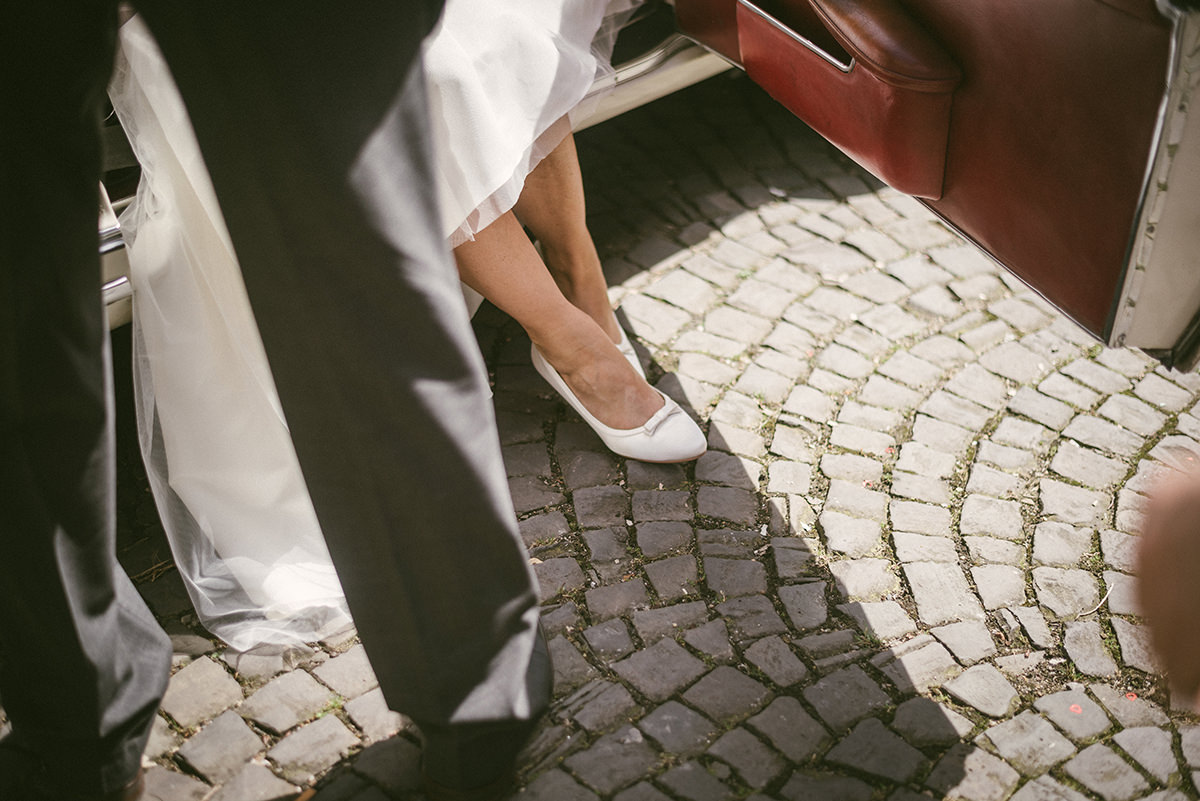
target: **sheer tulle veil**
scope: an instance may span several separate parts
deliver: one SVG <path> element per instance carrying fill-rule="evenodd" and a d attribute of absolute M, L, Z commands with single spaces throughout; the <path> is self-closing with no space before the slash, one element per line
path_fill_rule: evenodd
<path fill-rule="evenodd" d="M 133 327 L 135 392 L 140 443 L 151 486 L 176 563 L 203 625 L 235 649 L 313 642 L 353 625 L 302 477 L 225 225 L 181 99 L 147 28 L 135 17 L 123 26 L 110 96 L 144 173 L 135 200 L 122 215 L 135 294 Z M 450 245 L 467 240 L 514 205 L 526 174 L 569 132 L 568 120 L 597 78 L 605 74 L 615 32 L 639 1 L 579 2 L 560 0 L 449 0 L 442 23 L 427 42 L 432 125 L 444 231 Z"/>

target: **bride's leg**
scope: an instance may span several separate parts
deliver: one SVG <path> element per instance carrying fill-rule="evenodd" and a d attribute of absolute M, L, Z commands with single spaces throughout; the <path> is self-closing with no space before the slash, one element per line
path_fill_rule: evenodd
<path fill-rule="evenodd" d="M 607 285 L 595 245 L 586 226 L 586 208 L 581 173 L 573 137 L 569 133 L 564 140 L 530 172 L 514 211 L 521 223 L 528 227 L 541 246 L 545 263 L 565 297 L 594 320 L 614 342 L 620 341 L 620 331 L 607 294 Z"/>
<path fill-rule="evenodd" d="M 597 419 L 615 429 L 630 429 L 642 424 L 664 405 L 662 398 L 633 369 L 613 343 L 613 339 L 590 316 L 565 299 L 514 215 L 510 211 L 454 251 L 462 280 L 516 320 L 578 398 Z"/>

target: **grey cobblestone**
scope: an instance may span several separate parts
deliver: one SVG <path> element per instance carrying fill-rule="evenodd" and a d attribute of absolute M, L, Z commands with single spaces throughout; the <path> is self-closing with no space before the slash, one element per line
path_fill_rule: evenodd
<path fill-rule="evenodd" d="M 993 744 L 1001 756 L 1014 767 L 1027 776 L 1039 776 L 1058 764 L 1073 756 L 1076 752 L 1076 747 L 1043 718 L 1031 712 L 1026 711 L 1009 720 L 992 726 L 983 733 Z"/>
<path fill-rule="evenodd" d="M 1168 466 L 1181 470 L 1189 470 L 1196 464 L 1200 449 L 1196 442 L 1190 438 L 1176 435 L 1166 437 L 1157 444 L 1150 452 L 1150 456 L 1163 462 Z"/>
<path fill-rule="evenodd" d="M 729 787 L 710 773 L 700 763 L 691 761 L 670 769 L 660 777 L 659 781 L 671 790 L 690 801 L 725 801 L 734 797 Z"/>
<path fill-rule="evenodd" d="M 347 754 L 359 741 L 336 716 L 325 716 L 289 734 L 268 751 L 268 756 L 277 766 L 284 778 L 297 784 L 309 784 L 316 775 L 326 770 Z"/>
<path fill-rule="evenodd" d="M 947 504 L 950 500 L 950 488 L 947 481 L 940 479 L 927 477 L 901 471 L 894 471 L 892 478 L 892 493 L 899 497 L 914 499 L 936 504 Z"/>
<path fill-rule="evenodd" d="M 989 664 L 980 664 L 969 668 L 960 675 L 946 682 L 944 686 L 947 692 L 964 703 L 991 717 L 1001 717 L 1007 715 L 1018 701 L 1018 696 L 1015 690 L 999 670 Z"/>
<path fill-rule="evenodd" d="M 960 798 L 966 801 L 1001 801 L 1009 796 L 1020 780 L 1020 774 L 1000 759 L 979 748 L 960 744 L 952 747 L 934 768 L 926 781 L 926 785 L 945 797 Z"/>
<path fill-rule="evenodd" d="M 1099 602 L 1098 584 L 1094 576 L 1085 570 L 1047 567 L 1037 567 L 1032 570 L 1034 587 L 1039 602 L 1060 618 L 1074 618 L 1095 607 Z"/>
<path fill-rule="evenodd" d="M 1036 391 L 1030 387 L 1026 386 L 1020 388 L 1014 395 L 1007 407 L 1012 411 L 1025 416 L 1051 429 L 1062 430 L 1075 415 L 1075 411 L 1067 404 Z"/>
<path fill-rule="evenodd" d="M 684 521 L 692 519 L 693 510 L 691 497 L 688 492 L 680 490 L 639 490 L 634 493 L 632 504 L 633 517 L 640 523 L 658 521 Z"/>
<path fill-rule="evenodd" d="M 1180 774 L 1173 750 L 1171 734 L 1159 728 L 1147 726 L 1127 729 L 1117 733 L 1112 739 L 1140 765 L 1160 782 L 1166 784 Z"/>
<path fill-rule="evenodd" d="M 962 455 L 970 445 L 974 437 L 973 432 L 955 425 L 935 420 L 925 415 L 916 415 L 913 430 L 913 440 L 957 456 Z"/>
<path fill-rule="evenodd" d="M 185 742 L 178 751 L 178 756 L 185 760 L 195 771 L 214 784 L 219 784 L 233 777 L 247 761 L 264 749 L 264 742 L 250 730 L 235 711 L 227 711 L 209 723 Z"/>
<path fill-rule="evenodd" d="M 657 756 L 638 731 L 632 727 L 626 726 L 597 740 L 589 749 L 568 756 L 564 762 L 568 769 L 587 785 L 601 794 L 609 794 L 643 776 L 657 760 Z"/>
<path fill-rule="evenodd" d="M 1043 514 L 1047 518 L 1081 526 L 1096 527 L 1101 524 L 1108 507 L 1109 497 L 1103 493 L 1084 489 L 1051 479 L 1042 479 L 1039 484 L 1039 489 Z"/>
<path fill-rule="evenodd" d="M 899 351 L 879 366 L 879 373 L 913 389 L 920 389 L 930 386 L 939 380 L 943 374 L 945 366 L 920 358 L 909 351 Z"/>
<path fill-rule="evenodd" d="M 322 686 L 306 671 L 295 671 L 277 677 L 251 695 L 238 710 L 242 716 L 271 731 L 281 734 L 313 716 L 333 700 L 333 692 Z"/>
<path fill-rule="evenodd" d="M 626 688 L 616 683 L 600 680 L 596 680 L 585 686 L 564 704 L 563 714 L 569 717 L 586 730 L 595 733 L 606 731 L 635 715 L 639 706 Z"/>
<path fill-rule="evenodd" d="M 1133 798 L 1150 788 L 1143 778 L 1109 748 L 1101 744 L 1096 744 L 1085 749 L 1077 756 L 1065 765 L 1065 772 L 1092 791 L 1109 801 L 1122 801 Z"/>
<path fill-rule="evenodd" d="M 386 739 L 412 724 L 402 715 L 389 709 L 380 689 L 376 688 L 346 703 L 344 708 L 355 726 L 362 731 L 367 742 L 372 743 Z"/>
<path fill-rule="evenodd" d="M 209 801 L 243 801 L 286 797 L 298 790 L 294 785 L 277 777 L 265 766 L 254 762 L 243 766 L 235 776 L 209 797 Z M 175 796 L 162 796 L 174 800 Z"/>
<path fill-rule="evenodd" d="M 1024 604 L 1026 600 L 1025 572 L 1009 565 L 984 565 L 971 568 L 971 575 L 985 609 L 993 610 L 1005 607 Z"/>
<path fill-rule="evenodd" d="M 1133 572 L 1136 566 L 1137 537 L 1114 530 L 1104 530 L 1100 535 L 1101 551 L 1106 564 L 1118 570 Z"/>
<path fill-rule="evenodd" d="M 1143 625 L 1134 623 L 1114 616 L 1112 623 L 1121 653 L 1122 662 L 1126 665 L 1153 674 L 1162 674 L 1163 666 L 1152 651 L 1149 636 L 1149 630 Z"/>
<path fill-rule="evenodd" d="M 1038 386 L 1038 390 L 1046 395 L 1083 410 L 1092 409 L 1100 400 L 1102 395 L 1060 373 L 1054 373 L 1041 382 Z"/>
<path fill-rule="evenodd" d="M 819 518 L 820 524 L 825 534 L 830 550 L 854 557 L 866 556 L 874 551 L 881 542 L 881 527 L 878 522 L 849 516 L 835 511 L 825 511 Z"/>
<path fill-rule="evenodd" d="M 789 760 L 795 763 L 803 762 L 820 749 L 828 739 L 828 735 L 820 724 L 809 715 L 795 698 L 784 696 L 774 700 L 763 711 L 749 719 L 748 725 L 760 733 Z"/>
<path fill-rule="evenodd" d="M 888 409 L 868 405 L 851 400 L 847 400 L 842 406 L 838 415 L 838 422 L 851 425 L 870 430 L 885 431 L 897 428 L 902 424 L 904 416 L 896 412 Z"/>
<path fill-rule="evenodd" d="M 1107 599 L 1105 603 L 1111 614 L 1141 616 L 1142 612 L 1136 596 L 1135 578 L 1129 575 L 1112 571 L 1105 571 L 1102 575 L 1106 590 Z"/>
<path fill-rule="evenodd" d="M 941 686 L 949 679 L 957 675 L 962 670 L 943 645 L 935 642 L 928 642 L 917 646 L 913 640 L 900 649 L 893 648 L 871 659 L 902 693 L 923 692 Z"/>
<path fill-rule="evenodd" d="M 878 374 L 873 374 L 867 380 L 860 392 L 860 398 L 866 403 L 882 408 L 898 410 L 906 412 L 915 408 L 922 400 L 922 395 Z"/>
<path fill-rule="evenodd" d="M 881 335 L 860 324 L 856 323 L 845 328 L 835 337 L 834 342 L 852 350 L 871 360 L 889 350 L 892 343 L 888 338 Z"/>
<path fill-rule="evenodd" d="M 1024 562 L 1025 550 L 1020 544 L 991 537 L 975 536 L 962 537 L 971 558 L 974 562 L 1019 565 Z"/>
<path fill-rule="evenodd" d="M 1193 397 L 1191 393 L 1155 374 L 1150 374 L 1139 381 L 1134 388 L 1134 394 L 1157 408 L 1165 410 L 1169 412 L 1180 411 L 1193 401 Z"/>
<path fill-rule="evenodd" d="M 235 679 L 216 663 L 207 657 L 201 657 L 183 668 L 171 677 L 161 705 L 163 710 L 182 727 L 189 728 L 212 718 L 234 705 L 241 702 L 243 697 L 242 691 Z"/>
<path fill-rule="evenodd" d="M 830 440 L 831 444 L 837 447 L 871 456 L 884 457 L 895 449 L 895 440 L 891 435 L 849 424 L 840 423 L 833 426 Z"/>
<path fill-rule="evenodd" d="M 1048 429 L 1040 425 L 1006 415 L 1001 421 L 992 434 L 992 440 L 1000 444 L 1040 452 L 1045 450 L 1053 440 L 1053 435 Z"/>
<path fill-rule="evenodd" d="M 693 529 L 687 522 L 662 522 L 639 523 L 637 530 L 637 538 L 638 546 L 647 557 L 654 558 L 668 554 L 689 545 L 693 539 Z"/>
<path fill-rule="evenodd" d="M 1064 367 L 1061 372 L 1075 379 L 1102 394 L 1115 394 L 1127 391 L 1133 386 L 1128 379 L 1116 372 L 1095 362 L 1085 359 L 1079 359 Z"/>
<path fill-rule="evenodd" d="M 981 313 L 977 312 L 966 316 L 966 321 L 961 319 L 948 330 L 961 330 L 959 337 L 965 344 L 978 354 L 983 354 L 1012 338 L 1013 332 L 1003 321 L 995 320 L 984 322 L 985 318 Z M 962 311 L 960 306 L 956 311 Z"/>
<path fill-rule="evenodd" d="M 1071 738 L 1077 742 L 1088 741 L 1102 734 L 1110 728 L 1112 724 L 1105 711 L 1081 690 L 1067 690 L 1041 697 L 1035 701 L 1035 707 L 1045 715 Z"/>
<path fill-rule="evenodd" d="M 756 711 L 771 699 L 771 691 L 755 680 L 730 666 L 718 666 L 682 694 L 684 700 L 718 722 L 739 719 Z"/>
<path fill-rule="evenodd" d="M 755 788 L 762 788 L 778 776 L 785 768 L 785 763 L 770 749 L 765 746 L 758 739 L 743 728 L 728 731 L 709 748 L 708 753 L 728 763 L 748 786 Z"/>
<path fill-rule="evenodd" d="M 583 631 L 583 635 L 591 649 L 607 661 L 617 659 L 631 653 L 634 649 L 634 643 L 624 622 L 618 618 L 613 618 L 589 627 Z M 566 642 L 564 638 L 559 638 L 561 642 Z"/>
<path fill-rule="evenodd" d="M 705 670 L 704 664 L 670 639 L 664 639 L 613 665 L 613 670 L 643 695 L 652 700 L 665 700 L 704 674 Z"/>
<path fill-rule="evenodd" d="M 695 557 L 686 554 L 667 558 L 647 564 L 644 569 L 656 594 L 666 600 L 676 600 L 695 593 L 698 585 L 698 569 Z"/>
<path fill-rule="evenodd" d="M 619 487 L 605 487 L 582 488 L 574 491 L 572 499 L 577 521 L 582 528 L 596 528 L 623 524 L 629 513 L 629 496 Z"/>
<path fill-rule="evenodd" d="M 1012 797 L 1013 801 L 1087 801 L 1087 797 L 1048 776 L 1042 776 L 1022 786 Z"/>
<path fill-rule="evenodd" d="M 891 593 L 898 585 L 898 579 L 887 560 L 872 558 L 838 560 L 830 564 L 829 569 L 842 596 L 848 600 L 877 600 Z"/>
<path fill-rule="evenodd" d="M 955 472 L 957 461 L 953 455 L 929 447 L 921 443 L 911 442 L 903 445 L 900 449 L 900 455 L 895 468 L 924 476 L 938 478 L 948 478 Z"/>
<path fill-rule="evenodd" d="M 1073 567 L 1078 565 L 1085 554 L 1091 549 L 1094 532 L 1089 529 L 1083 529 L 1063 523 L 1045 522 L 1037 525 L 1034 530 L 1034 540 L 1032 558 L 1034 563 L 1042 565 L 1062 567 Z"/>
<path fill-rule="evenodd" d="M 980 494 L 1001 499 L 1012 499 L 1019 495 L 1023 487 L 1022 481 L 1017 477 L 1005 472 L 1000 471 L 983 464 L 975 464 L 971 469 L 966 489 L 969 494 Z"/>
<path fill-rule="evenodd" d="M 968 719 L 951 709 L 928 698 L 916 697 L 904 702 L 897 707 L 891 726 L 910 743 L 918 747 L 943 746 L 952 744 L 966 737 L 974 728 L 974 724 Z"/>
<path fill-rule="evenodd" d="M 945 508 L 928 504 L 894 499 L 888 504 L 893 530 L 937 536 L 950 536 L 951 518 L 949 510 Z"/>
<path fill-rule="evenodd" d="M 746 649 L 746 658 L 760 670 L 773 682 L 782 687 L 789 687 L 799 682 L 807 677 L 808 671 L 806 667 L 785 642 L 777 636 L 762 638 Z"/>
<path fill-rule="evenodd" d="M 990 633 L 982 621 L 962 621 L 931 629 L 931 633 L 948 648 L 952 651 L 956 658 L 964 664 L 969 665 L 991 657 L 997 653 L 997 649 Z"/>
<path fill-rule="evenodd" d="M 1045 374 L 1050 366 L 1043 357 L 1018 343 L 1008 342 L 1001 344 L 980 356 L 980 365 L 1004 378 L 1021 383 L 1028 383 L 1036 380 Z"/>
<path fill-rule="evenodd" d="M 717 610 L 731 627 L 734 638 L 739 641 L 756 639 L 763 636 L 787 633 L 787 627 L 776 611 L 770 600 L 762 596 L 748 596 L 730 600 L 717 605 Z M 784 588 L 780 588 L 780 597 L 784 596 Z M 807 614 L 813 614 L 811 609 Z M 785 606 L 788 600 L 784 599 Z"/>
<path fill-rule="evenodd" d="M 983 463 L 990 464 L 1013 473 L 1027 474 L 1034 464 L 1034 455 L 1030 450 L 1001 444 L 988 439 L 980 442 L 977 454 L 977 460 Z"/>
<path fill-rule="evenodd" d="M 669 701 L 656 708 L 638 723 L 642 731 L 657 742 L 670 753 L 686 755 L 698 753 L 704 749 L 718 731 L 716 725 L 698 713 L 674 701 Z"/>
<path fill-rule="evenodd" d="M 878 719 L 869 718 L 857 725 L 850 735 L 836 745 L 826 757 L 832 762 L 900 783 L 908 781 L 926 762 L 921 753 L 885 728 Z"/>
<path fill-rule="evenodd" d="M 1037 607 L 1013 607 L 1008 610 L 1019 620 L 1026 637 L 1030 638 L 1030 642 L 1041 648 L 1050 648 L 1054 644 L 1054 640 L 1041 609 Z"/>
<path fill-rule="evenodd" d="M 597 587 L 586 591 L 587 605 L 595 620 L 603 620 L 622 615 L 638 609 L 646 609 L 649 605 L 649 599 L 644 581 L 637 577 L 609 585 Z"/>
<path fill-rule="evenodd" d="M 1088 689 L 1113 717 L 1125 728 L 1145 726 L 1161 726 L 1167 723 L 1168 718 L 1159 707 L 1131 692 L 1122 692 L 1107 684 L 1090 684 Z"/>
<path fill-rule="evenodd" d="M 1070 440 L 1066 440 L 1060 446 L 1051 464 L 1051 469 L 1056 473 L 1086 486 L 1100 489 L 1113 485 L 1125 476 L 1129 468 L 1123 461 L 1105 456 L 1086 448 L 1082 447 Z"/>
<path fill-rule="evenodd" d="M 871 490 L 850 482 L 835 479 L 831 481 L 826 497 L 826 509 L 843 512 L 848 515 L 878 522 L 882 522 L 886 519 L 888 504 L 887 496 L 882 492 Z"/>
<path fill-rule="evenodd" d="M 771 452 L 784 458 L 799 461 L 808 462 L 814 459 L 813 442 L 814 438 L 809 430 L 801 427 L 786 425 L 777 425 L 772 439 L 770 448 Z"/>
<path fill-rule="evenodd" d="M 1142 439 L 1131 432 L 1121 428 L 1110 422 L 1090 415 L 1078 415 L 1063 431 L 1063 436 L 1073 438 L 1084 444 L 1121 456 L 1130 456 L 1138 451 L 1142 445 Z"/>
<path fill-rule="evenodd" d="M 914 534 L 903 532 L 895 532 L 892 537 L 897 558 L 902 562 L 939 562 L 956 563 L 958 559 L 958 553 L 952 540 L 948 538 Z"/>
<path fill-rule="evenodd" d="M 878 602 L 857 602 L 840 605 L 838 609 L 854 618 L 863 632 L 885 642 L 902 638 L 916 631 L 916 624 L 900 605 L 893 601 L 882 601 Z"/>
<path fill-rule="evenodd" d="M 842 730 L 890 705 L 890 698 L 859 666 L 853 665 L 825 676 L 804 691 L 804 697 L 828 727 L 835 731 Z"/>
<path fill-rule="evenodd" d="M 930 562 L 914 562 L 903 565 L 903 571 L 910 587 L 922 622 L 931 625 L 963 620 L 981 619 L 985 616 L 978 599 L 969 586 L 960 568 L 956 565 Z"/>
<path fill-rule="evenodd" d="M 707 585 L 714 592 L 726 597 L 734 597 L 764 593 L 767 588 L 767 576 L 765 567 L 761 563 L 746 559 L 704 558 L 704 565 Z"/>
<path fill-rule="evenodd" d="M 192 777 L 155 765 L 149 768 L 145 774 L 145 796 L 150 799 L 171 799 L 171 801 L 202 801 L 210 795 L 211 787 Z M 275 779 L 279 784 L 284 785 L 284 792 L 295 791 L 292 786 Z M 239 766 L 239 773 L 244 767 Z"/>

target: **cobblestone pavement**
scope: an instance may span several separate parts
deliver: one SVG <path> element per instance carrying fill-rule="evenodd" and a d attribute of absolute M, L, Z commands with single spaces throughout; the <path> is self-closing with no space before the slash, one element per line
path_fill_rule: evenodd
<path fill-rule="evenodd" d="M 703 422 L 712 449 L 693 466 L 654 466 L 615 459 L 534 373 L 520 328 L 486 307 L 477 318 L 479 339 L 493 371 L 498 418 L 522 533 L 536 563 L 556 673 L 556 703 L 525 759 L 523 801 L 782 799 L 1033 801 L 1195 798 L 1200 777 L 1200 726 L 1170 704 L 1130 587 L 1140 512 L 1153 478 L 1200 455 L 1200 378 L 1166 371 L 1135 351 L 1104 349 L 949 232 L 918 204 L 877 184 L 740 78 L 720 77 L 580 136 L 593 229 L 623 313 L 653 380 Z M 196 628 L 153 522 L 149 498 L 140 490 L 124 495 L 125 563 L 176 638 L 177 666 L 148 753 L 152 798 L 243 801 L 315 784 L 319 799 L 414 799 L 419 746 L 408 722 L 386 710 L 360 646 L 351 635 L 295 652 L 234 658 Z"/>

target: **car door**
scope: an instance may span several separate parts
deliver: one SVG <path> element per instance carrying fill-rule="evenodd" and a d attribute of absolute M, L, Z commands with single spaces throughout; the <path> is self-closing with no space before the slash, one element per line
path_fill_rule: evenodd
<path fill-rule="evenodd" d="M 1186 111 L 1200 68 L 1196 18 L 1143 0 L 675 0 L 680 30 L 742 67 L 753 80 L 880 180 L 915 197 L 1103 342 L 1145 348 L 1169 365 L 1191 365 L 1200 344 L 1200 269 L 1200 121 L 1190 125 Z"/>

